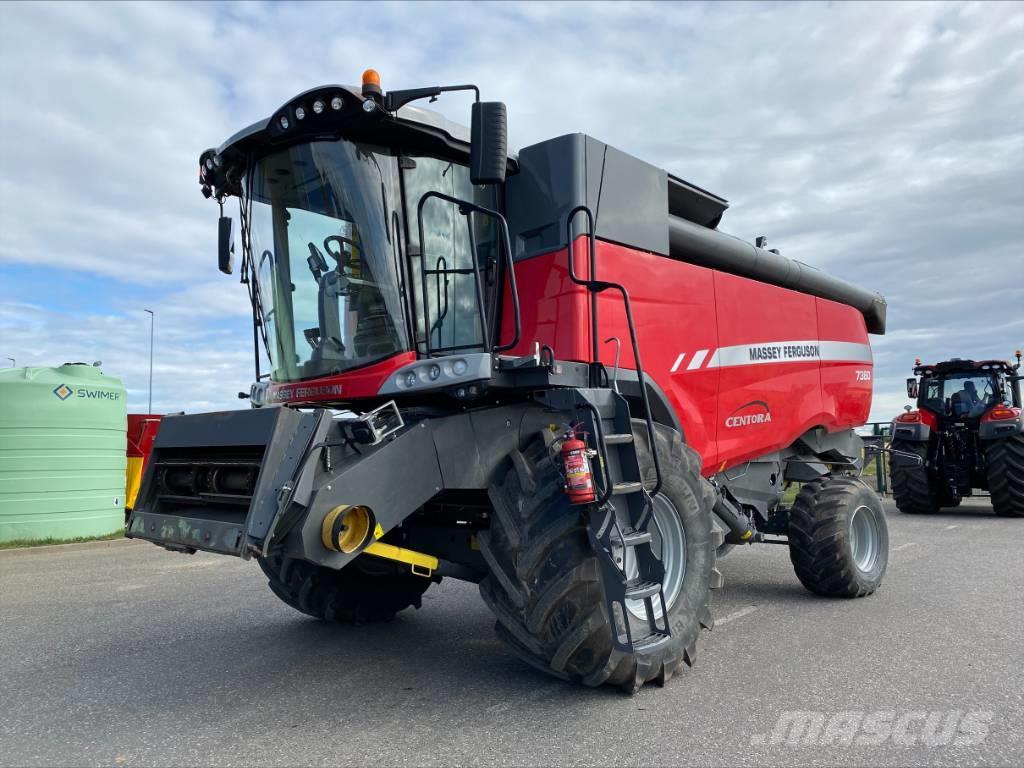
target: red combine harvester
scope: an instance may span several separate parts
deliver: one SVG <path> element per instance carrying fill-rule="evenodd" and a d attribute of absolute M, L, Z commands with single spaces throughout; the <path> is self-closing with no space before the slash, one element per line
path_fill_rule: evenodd
<path fill-rule="evenodd" d="M 232 272 L 234 227 L 222 210 L 229 197 L 239 200 L 241 276 L 252 298 L 257 372 L 249 410 L 164 418 L 128 533 L 183 553 L 202 550 L 258 560 L 276 596 L 303 613 L 337 622 L 385 619 L 421 601 L 422 592 L 445 575 L 478 583 L 506 645 L 535 668 L 589 685 L 615 684 L 633 692 L 647 681 L 665 682 L 681 665 L 693 663 L 700 629 L 712 627 L 709 590 L 722 583 L 714 560 L 734 545 L 758 542 L 788 544 L 798 578 L 821 595 L 858 597 L 877 589 L 887 566 L 888 534 L 878 498 L 858 477 L 862 443 L 853 431 L 869 416 L 873 368 L 868 333 L 884 333 L 885 303 L 881 296 L 717 231 L 727 201 L 586 135 L 567 135 L 507 153 L 505 105 L 481 101 L 475 85 L 383 92 L 375 72 L 367 71 L 361 89 L 330 85 L 307 91 L 199 158 L 202 191 L 220 203 L 220 268 Z M 476 92 L 470 132 L 410 102 L 464 89 Z M 803 484 L 793 506 L 781 504 L 786 486 Z M 260 344 L 272 363 L 269 378 L 260 374 Z"/>

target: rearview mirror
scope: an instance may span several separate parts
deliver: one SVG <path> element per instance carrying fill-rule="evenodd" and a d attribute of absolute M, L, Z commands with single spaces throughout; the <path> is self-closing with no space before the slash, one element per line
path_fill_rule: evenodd
<path fill-rule="evenodd" d="M 234 250 L 232 221 L 230 217 L 221 216 L 219 219 L 218 254 L 219 268 L 222 273 L 232 275 L 233 267 L 233 256 Z"/>
<path fill-rule="evenodd" d="M 507 114 L 506 105 L 501 102 L 476 102 L 472 104 L 471 123 L 470 174 L 473 185 L 504 183 L 507 167 Z"/>
<path fill-rule="evenodd" d="M 916 400 L 919 394 L 918 380 L 915 378 L 909 378 L 906 380 L 907 396 L 910 398 Z"/>

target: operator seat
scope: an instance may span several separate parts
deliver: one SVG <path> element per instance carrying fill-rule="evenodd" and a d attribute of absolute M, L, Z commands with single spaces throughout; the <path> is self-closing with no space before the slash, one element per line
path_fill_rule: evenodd
<path fill-rule="evenodd" d="M 358 320 L 353 339 L 356 354 L 360 357 L 372 357 L 377 358 L 389 356 L 398 352 L 397 336 L 391 315 L 380 292 L 376 290 L 362 290 L 358 298 Z"/>
<path fill-rule="evenodd" d="M 970 411 L 970 407 L 964 399 L 964 392 L 953 392 L 952 397 L 949 398 L 949 411 L 954 416 L 967 416 L 967 412 Z"/>
<path fill-rule="evenodd" d="M 951 398 L 951 412 L 954 417 L 966 417 L 970 412 L 972 405 L 969 396 L 963 391 L 958 391 L 953 394 Z"/>

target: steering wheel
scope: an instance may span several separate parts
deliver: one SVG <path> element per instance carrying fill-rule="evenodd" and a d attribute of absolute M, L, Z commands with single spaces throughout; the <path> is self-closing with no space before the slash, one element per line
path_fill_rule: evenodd
<path fill-rule="evenodd" d="M 332 235 L 325 238 L 323 242 L 324 249 L 328 255 L 337 261 L 340 268 L 348 265 L 349 254 L 346 252 L 344 247 L 346 244 L 352 249 L 356 248 L 357 244 L 352 239 L 338 235 Z M 337 245 L 337 252 L 333 251 L 331 247 L 335 242 Z"/>

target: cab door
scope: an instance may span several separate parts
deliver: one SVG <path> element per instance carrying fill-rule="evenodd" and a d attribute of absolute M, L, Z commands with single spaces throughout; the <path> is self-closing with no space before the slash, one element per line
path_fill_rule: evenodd
<path fill-rule="evenodd" d="M 409 274 L 418 353 L 487 350 L 492 345 L 496 329 L 500 291 L 499 228 L 492 217 L 479 214 L 465 215 L 452 202 L 434 197 L 427 198 L 423 204 L 421 221 L 419 215 L 421 199 L 430 192 L 436 192 L 494 210 L 497 206 L 497 191 L 494 186 L 476 186 L 471 183 L 468 167 L 450 160 L 426 156 L 403 156 L 400 161 L 406 216 Z M 424 243 L 420 242 L 421 226 Z"/>

